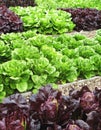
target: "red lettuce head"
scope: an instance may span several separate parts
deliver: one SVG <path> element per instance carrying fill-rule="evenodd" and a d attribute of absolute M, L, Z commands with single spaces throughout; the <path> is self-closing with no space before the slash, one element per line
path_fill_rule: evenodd
<path fill-rule="evenodd" d="M 0 106 L 0 126 L 3 126 L 1 127 L 0 128 L 2 130 L 25 130 L 26 124 L 28 124 L 29 108 L 29 104 L 28 106 L 27 102 L 24 97 L 23 97 L 19 94 L 15 94 L 5 99 L 4 101 Z"/>
<path fill-rule="evenodd" d="M 12 95 L 4 100 L 4 102 L 0 104 L 0 130 L 101 130 L 101 89 L 95 89 L 95 91 L 91 92 L 88 87 L 84 86 L 81 90 L 71 90 L 68 96 L 64 95 L 59 91 L 54 89 L 49 85 L 46 86 L 41 88 L 37 94 L 30 96 L 29 103 L 20 94 L 16 94 Z"/>
<path fill-rule="evenodd" d="M 4 5 L 0 5 L 0 34 L 4 33 L 17 32 L 22 32 L 23 30 L 23 24 L 22 20 L 17 16 L 19 15 L 17 15 Z"/>
<path fill-rule="evenodd" d="M 98 106 L 99 105 L 95 95 L 93 91 L 92 93 L 88 88 L 89 87 L 84 86 L 86 87 L 84 87 L 81 89 L 81 93 L 80 104 L 83 110 L 88 113 L 89 112 L 96 109 Z"/>
<path fill-rule="evenodd" d="M 69 122 L 65 130 L 91 130 L 89 125 L 84 121 L 79 119 L 80 120 L 74 120 L 76 121 L 73 120 Z"/>
<path fill-rule="evenodd" d="M 40 129 L 48 130 L 47 129 L 50 128 L 49 130 L 54 129 L 56 128 L 54 127 L 59 127 L 56 130 L 60 129 L 65 128 L 68 122 L 69 118 L 71 118 L 72 114 L 72 113 L 75 109 L 77 107 L 78 103 L 70 98 L 69 96 L 63 96 L 61 92 L 57 90 L 55 90 L 49 85 L 46 86 L 41 88 L 37 94 L 31 96 L 29 102 L 30 100 L 31 115 L 30 120 L 34 120 L 33 126 L 30 127 L 33 127 L 37 125 L 35 124 L 37 124 L 38 127 L 40 123 L 41 124 Z M 72 102 L 74 101 L 74 103 Z M 34 122 L 38 122 L 36 123 Z"/>
<path fill-rule="evenodd" d="M 68 130 L 82 130 L 80 127 L 75 124 L 71 124 L 70 126 L 69 124 Z"/>
<path fill-rule="evenodd" d="M 2 120 L 0 120 L 0 130 L 6 130 L 5 122 L 2 118 Z"/>

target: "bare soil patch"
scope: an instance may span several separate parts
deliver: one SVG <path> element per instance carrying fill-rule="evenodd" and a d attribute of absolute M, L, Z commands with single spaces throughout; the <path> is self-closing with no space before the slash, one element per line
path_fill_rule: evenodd
<path fill-rule="evenodd" d="M 70 83 L 65 84 L 63 85 L 59 85 L 59 90 L 63 92 L 62 93 L 65 95 L 68 95 L 70 89 L 73 88 L 79 90 L 82 88 L 80 87 L 87 86 L 88 86 L 91 91 L 92 91 L 96 88 L 95 87 L 101 88 L 101 76 L 95 76 L 95 77 L 88 79 L 80 80 Z"/>
<path fill-rule="evenodd" d="M 67 34 L 73 34 L 74 35 L 78 33 L 82 34 L 88 37 L 89 38 L 94 38 L 95 34 L 96 36 L 96 31 L 98 30 L 88 31 L 83 31 L 83 30 L 79 32 L 75 31 L 74 31 L 70 33 Z"/>

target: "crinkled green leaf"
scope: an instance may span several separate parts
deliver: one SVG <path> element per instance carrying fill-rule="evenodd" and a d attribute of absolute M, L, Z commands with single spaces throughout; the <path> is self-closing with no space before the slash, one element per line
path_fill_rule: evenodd
<path fill-rule="evenodd" d="M 22 81 L 18 83 L 17 82 L 16 87 L 19 92 L 23 92 L 27 91 L 28 85 L 28 83 L 24 81 Z"/>
<path fill-rule="evenodd" d="M 11 77 L 18 77 L 22 74 L 24 70 L 26 70 L 27 65 L 25 61 L 21 60 L 22 61 L 18 60 L 11 60 L 7 62 L 6 62 L 1 65 L 2 70 L 4 75 L 7 75 Z"/>
<path fill-rule="evenodd" d="M 49 63 L 49 67 L 48 65 L 45 71 L 49 74 L 51 75 L 52 74 L 56 71 L 56 68 L 50 64 Z"/>
<path fill-rule="evenodd" d="M 3 100 L 6 95 L 6 93 L 7 92 L 3 91 L 1 92 L 0 93 L 0 102 Z"/>
<path fill-rule="evenodd" d="M 17 48 L 13 50 L 11 56 L 12 54 L 12 59 L 23 60 L 25 60 L 27 58 L 31 59 L 35 58 L 39 58 L 40 57 L 38 48 L 37 48 L 33 46 L 25 45 L 20 48 Z"/>
<path fill-rule="evenodd" d="M 34 84 L 38 85 L 42 85 L 42 84 L 46 83 L 47 75 L 40 75 L 42 76 L 36 75 L 32 75 L 32 78 L 31 76 L 33 83 L 34 81 Z"/>
<path fill-rule="evenodd" d="M 4 87 L 4 85 L 2 84 L 0 84 L 0 92 L 2 92 Z"/>

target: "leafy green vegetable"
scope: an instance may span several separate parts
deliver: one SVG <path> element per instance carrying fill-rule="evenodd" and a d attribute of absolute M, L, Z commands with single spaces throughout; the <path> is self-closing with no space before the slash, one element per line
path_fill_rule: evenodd
<path fill-rule="evenodd" d="M 87 39 L 85 38 L 87 37 L 79 33 L 77 33 L 72 37 L 75 38 L 76 41 L 83 40 Z"/>
<path fill-rule="evenodd" d="M 35 82 L 33 83 L 39 86 L 39 87 L 45 84 L 47 79 L 47 75 L 42 75 L 40 76 L 36 75 L 32 75 L 32 77 L 31 77 L 33 82 Z"/>
<path fill-rule="evenodd" d="M 30 38 L 27 40 L 27 44 L 37 47 L 40 51 L 40 48 L 44 45 L 48 44 L 49 46 L 53 41 L 53 37 L 51 35 L 50 37 L 45 35 L 39 34 L 35 36 Z"/>
<path fill-rule="evenodd" d="M 83 40 L 83 44 L 86 46 L 91 46 L 91 47 L 98 44 L 100 43 L 94 38 L 90 39 L 92 38 L 86 38 Z"/>
<path fill-rule="evenodd" d="M 95 55 L 96 53 L 93 48 L 92 48 L 89 46 L 80 46 L 78 49 L 79 53 L 79 57 L 80 56 L 84 58 L 89 58 L 91 56 Z"/>
<path fill-rule="evenodd" d="M 101 45 L 100 44 L 96 44 L 98 45 L 94 45 L 92 48 L 96 51 L 95 52 L 101 55 Z"/>
<path fill-rule="evenodd" d="M 3 63 L 1 62 L 6 61 L 10 59 L 10 52 L 11 54 L 10 50 L 9 45 L 6 45 L 1 39 L 0 41 L 0 63 Z"/>
<path fill-rule="evenodd" d="M 21 60 L 26 60 L 26 58 L 32 59 L 35 58 L 39 58 L 40 56 L 38 48 L 37 48 L 33 46 L 25 45 L 20 48 L 17 48 L 12 51 L 11 56 L 12 54 L 12 59 Z"/>
<path fill-rule="evenodd" d="M 101 55 L 100 50 L 101 46 L 100 41 L 96 39 L 96 36 L 92 39 L 87 38 L 81 35 L 72 35 L 64 34 L 52 36 L 51 35 L 35 34 L 35 32 L 31 31 L 20 33 L 2 34 L 0 37 L 0 70 L 0 93 L 4 91 L 5 95 L 3 93 L 2 99 L 6 94 L 6 96 L 18 91 L 21 92 L 32 91 L 30 90 L 37 92 L 37 88 L 38 89 L 42 86 L 49 83 L 52 84 L 59 84 L 63 83 L 72 82 L 78 79 L 79 78 L 90 78 L 96 75 L 101 75 Z M 96 34 L 99 35 L 100 37 L 100 34 Z"/>
<path fill-rule="evenodd" d="M 16 88 L 19 92 L 23 92 L 27 91 L 28 87 L 28 85 L 26 81 L 21 81 L 23 82 L 19 82 L 16 84 Z"/>
<path fill-rule="evenodd" d="M 22 61 L 18 60 L 20 61 L 16 60 L 12 60 L 7 62 L 6 62 L 2 64 L 1 65 L 3 71 L 3 75 L 7 75 L 11 77 L 17 77 L 21 76 L 21 75 L 26 68 L 27 68 L 26 65 L 27 65 L 25 61 L 21 60 Z"/>
<path fill-rule="evenodd" d="M 77 8 L 77 7 L 81 8 L 79 7 L 84 8 L 94 8 L 101 9 L 101 5 L 99 4 L 99 0 L 93 0 L 95 1 L 89 0 L 90 1 L 86 0 L 85 1 L 83 0 L 71 0 L 73 1 L 69 0 L 53 0 L 55 1 L 51 0 L 43 0 L 45 1 L 41 0 L 36 0 L 36 2 L 38 5 L 39 6 L 47 8 L 47 9 L 52 8 L 57 8 L 61 7 L 64 8 L 62 7 L 67 8 L 67 7 L 70 8 Z"/>
<path fill-rule="evenodd" d="M 1 92 L 0 93 L 0 102 L 3 100 L 6 95 L 6 93 L 7 92 L 3 91 Z"/>
<path fill-rule="evenodd" d="M 63 50 L 62 48 L 62 53 L 70 58 L 74 58 L 72 59 L 79 57 L 79 53 L 78 49 L 72 49 L 64 48 Z"/>
<path fill-rule="evenodd" d="M 2 92 L 4 87 L 3 84 L 0 84 L 0 92 Z"/>
<path fill-rule="evenodd" d="M 24 25 L 24 29 L 25 31 L 30 30 L 38 30 L 35 32 L 39 33 L 48 34 L 60 34 L 65 32 L 69 32 L 72 31 L 75 26 L 71 19 L 71 14 L 69 13 L 67 13 L 61 10 L 52 9 L 48 9 L 48 10 L 42 7 L 43 8 L 36 7 L 32 8 L 34 7 L 28 7 L 24 8 L 20 7 L 14 7 L 10 8 L 10 9 L 19 15 L 22 20 Z"/>
<path fill-rule="evenodd" d="M 95 67 L 92 60 L 88 59 L 85 59 L 80 57 L 75 60 L 77 65 L 77 69 L 79 70 L 77 70 L 79 73 L 79 77 L 91 78 L 92 77 L 95 75 L 94 70 L 95 72 Z"/>
<path fill-rule="evenodd" d="M 93 63 L 95 67 L 96 73 L 96 75 L 101 75 L 101 57 L 98 53 L 97 55 L 95 55 L 91 57 L 90 58 Z"/>
<path fill-rule="evenodd" d="M 12 60 L 7 62 L 6 62 L 0 65 L 0 69 L 1 73 L 0 71 L 1 81 L 1 85 L 4 85 L 4 89 L 6 89 L 7 93 L 12 94 L 16 89 L 21 92 L 27 91 L 28 87 L 28 83 L 27 83 L 30 78 L 30 77 L 32 74 L 28 67 L 26 62 L 22 60 Z M 9 89 L 11 90 L 8 90 Z"/>

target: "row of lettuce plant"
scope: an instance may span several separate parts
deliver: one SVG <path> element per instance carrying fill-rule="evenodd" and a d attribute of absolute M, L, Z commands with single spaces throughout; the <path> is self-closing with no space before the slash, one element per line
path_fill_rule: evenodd
<path fill-rule="evenodd" d="M 0 130 L 100 130 L 101 128 L 101 87 L 100 89 L 96 87 L 95 90 L 89 90 L 88 86 L 83 86 L 80 90 L 74 89 L 73 88 L 70 90 L 68 95 L 63 95 L 59 90 L 55 90 L 49 85 L 40 88 L 37 94 L 32 94 L 29 98 L 29 102 L 20 94 L 17 93 L 6 98 L 4 100 L 0 105 Z"/>
<path fill-rule="evenodd" d="M 20 7 L 11 7 L 10 10 L 14 11 L 22 20 L 23 21 L 24 31 L 33 30 L 37 30 L 37 33 L 50 34 L 60 34 L 66 32 L 71 32 L 75 26 L 75 24 L 71 21 L 72 17 L 71 19 L 71 15 L 70 13 L 66 13 L 66 12 L 54 9 L 46 9 L 44 6 L 40 8 L 39 6 L 35 6 L 37 7 L 32 8 L 34 7 L 25 7 L 27 8 Z"/>
<path fill-rule="evenodd" d="M 37 33 L 48 34 L 59 34 L 73 31 L 75 28 L 78 32 L 79 29 L 79 31 L 83 29 L 84 30 L 88 30 L 97 29 L 101 28 L 100 22 L 101 16 L 101 11 L 99 11 L 95 9 L 81 9 L 83 8 L 75 9 L 68 9 L 68 5 L 66 9 L 63 8 L 62 10 L 57 10 L 57 8 L 52 8 L 48 6 L 48 8 L 45 7 L 43 3 L 43 6 L 37 5 L 39 6 L 33 7 L 29 6 L 25 8 L 21 7 L 10 7 L 10 10 L 5 6 L 1 4 L 0 7 L 0 19 L 1 17 L 0 24 L 0 35 L 1 33 L 16 32 L 21 31 L 36 30 Z M 63 11 L 63 10 L 67 11 L 67 13 Z M 13 10 L 15 12 L 12 12 Z M 62 7 L 61 5 L 60 8 Z M 77 7 L 79 7 L 78 5 Z M 12 11 L 10 11 L 11 9 Z"/>
<path fill-rule="evenodd" d="M 85 8 L 89 7 L 87 8 L 94 8 L 101 9 L 101 7 L 99 3 L 101 1 L 97 0 L 93 0 L 95 1 L 89 0 L 90 1 L 84 0 L 86 1 L 80 0 L 72 0 L 72 3 L 71 0 L 43 0 L 45 1 L 41 0 L 28 0 L 30 1 L 24 0 L 25 1 L 21 0 L 16 0 L 18 1 L 14 0 L 9 1 L 11 0 L 0 0 L 0 4 L 2 4 L 2 3 L 6 5 L 7 7 L 18 6 L 24 6 L 22 7 L 31 6 L 44 6 L 46 8 L 50 8 L 65 7 L 69 7 L 76 8 L 78 7 Z"/>
<path fill-rule="evenodd" d="M 86 9 L 82 8 L 74 8 L 76 9 L 72 8 L 58 8 L 61 9 L 67 12 L 67 13 L 71 13 L 72 17 L 72 21 L 74 22 L 76 26 L 75 26 L 74 30 L 79 31 L 83 30 L 88 31 L 99 29 L 101 29 L 101 10 L 98 10 L 94 8 L 93 9 L 89 8 L 84 8 Z"/>
<path fill-rule="evenodd" d="M 79 8 L 75 9 L 69 8 L 63 8 L 53 9 L 49 8 L 49 9 L 43 7 L 37 6 L 33 8 L 34 7 L 25 7 L 27 8 L 19 7 L 11 7 L 10 10 L 5 6 L 4 5 L 0 5 L 0 14 L 1 18 L 0 23 L 1 23 L 0 28 L 0 34 L 3 33 L 25 31 L 32 30 L 36 30 L 37 33 L 46 34 L 60 34 L 73 31 L 74 30 L 78 31 L 83 30 L 88 30 L 88 31 L 101 28 L 101 11 L 100 11 L 96 9 L 85 8 L 87 9 Z"/>
<path fill-rule="evenodd" d="M 15 91 L 24 92 L 31 90 L 31 91 L 36 92 L 39 88 L 39 87 L 48 83 L 52 83 L 54 84 L 72 82 L 78 79 L 79 78 L 90 78 L 97 75 L 101 75 L 101 40 L 100 35 L 101 31 L 100 29 L 97 33 L 96 37 L 93 39 L 86 38 L 85 36 L 78 34 L 72 36 L 72 35 L 63 34 L 55 36 L 56 37 L 50 36 L 48 36 L 40 34 L 36 34 L 36 32 L 32 31 L 25 32 L 21 33 L 14 33 L 2 34 L 0 37 L 0 91 L 0 97 L 1 99 L 7 95 L 9 95 L 15 92 Z"/>
<path fill-rule="evenodd" d="M 36 30 L 37 33 L 50 34 L 58 34 L 66 32 L 71 32 L 75 26 L 75 25 L 71 20 L 71 14 L 60 10 L 50 9 L 48 10 L 43 7 L 44 8 L 36 7 L 30 7 L 30 6 L 25 8 L 21 7 L 13 7 L 9 9 L 4 5 L 1 4 L 0 7 L 0 34 L 3 33 L 19 32 L 31 30 Z"/>
<path fill-rule="evenodd" d="M 15 32 L 19 32 L 23 31 L 23 24 L 22 20 L 17 16 L 19 15 L 17 15 L 6 7 L 6 6 L 1 4 L 0 7 L 0 34 L 5 33 Z"/>
<path fill-rule="evenodd" d="M 79 8 L 77 7 L 81 8 L 79 7 L 84 8 L 92 8 L 101 9 L 101 5 L 98 3 L 101 1 L 97 0 L 93 0 L 95 1 L 89 0 L 90 1 L 86 0 L 72 0 L 72 3 L 71 0 L 43 0 L 45 1 L 41 0 L 36 0 L 37 5 L 42 7 L 43 6 L 46 8 L 56 8 L 54 9 L 62 7 L 63 8 Z"/>
<path fill-rule="evenodd" d="M 101 11 L 93 8 L 94 9 L 88 8 L 69 8 L 64 8 L 50 9 L 52 8 L 47 9 L 43 7 L 38 6 L 33 8 L 32 7 L 22 8 L 21 7 L 11 8 L 22 20 L 24 25 L 24 30 L 36 29 L 37 31 L 37 33 L 50 34 L 60 34 L 66 32 L 70 32 L 74 30 L 79 31 L 84 30 L 89 31 L 99 29 L 101 28 Z M 62 11 L 65 11 L 67 12 L 67 15 L 64 13 Z M 61 11 L 59 10 L 63 10 Z"/>

